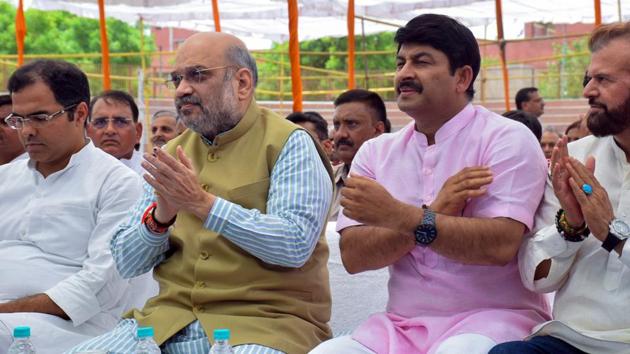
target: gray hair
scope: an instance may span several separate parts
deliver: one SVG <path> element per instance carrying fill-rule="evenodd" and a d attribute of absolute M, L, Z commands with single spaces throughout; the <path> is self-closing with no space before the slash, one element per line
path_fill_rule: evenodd
<path fill-rule="evenodd" d="M 228 48 L 226 52 L 226 59 L 229 64 L 234 64 L 240 68 L 246 68 L 250 70 L 252 74 L 253 86 L 256 87 L 258 80 L 258 75 L 257 66 L 255 60 L 252 56 L 247 49 L 240 46 L 235 45 Z"/>
<path fill-rule="evenodd" d="M 562 133 L 557 129 L 557 127 L 550 125 L 544 126 L 543 133 L 546 132 L 554 133 L 561 137 L 562 137 Z"/>
<path fill-rule="evenodd" d="M 160 110 L 156 112 L 155 112 L 152 117 L 151 120 L 152 123 L 158 118 L 165 116 L 171 116 L 175 118 L 176 122 L 179 121 L 179 118 L 177 113 L 173 111 L 169 110 Z"/>

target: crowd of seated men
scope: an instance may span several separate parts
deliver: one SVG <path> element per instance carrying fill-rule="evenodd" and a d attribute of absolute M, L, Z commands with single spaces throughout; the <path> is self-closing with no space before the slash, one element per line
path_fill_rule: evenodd
<path fill-rule="evenodd" d="M 285 118 L 256 103 L 257 64 L 241 40 L 226 33 L 196 33 L 178 47 L 174 67 L 167 80 L 174 97 L 174 111 L 156 111 L 151 120 L 151 149 L 140 146 L 143 129 L 135 99 L 121 90 L 91 94 L 87 77 L 75 64 L 53 60 L 31 61 L 11 74 L 6 95 L 0 96 L 0 126 L 0 322 L 0 353 L 10 347 L 13 327 L 28 324 L 37 353 L 135 352 L 138 328 L 152 326 L 155 340 L 164 353 L 209 353 L 214 328 L 230 328 L 234 353 L 630 353 L 630 318 L 624 310 L 630 299 L 630 70 L 630 22 L 605 25 L 594 30 L 589 41 L 591 60 L 583 83 L 590 110 L 561 134 L 554 128 L 541 126 L 545 103 L 535 87 L 521 89 L 516 97 L 517 110 L 500 115 L 472 103 L 480 62 L 479 47 L 470 29 L 446 15 L 424 14 L 413 19 L 395 33 L 397 47 L 394 86 L 398 108 L 412 120 L 394 132 L 379 94 L 363 89 L 346 90 L 333 101 L 332 130 L 318 112 L 295 112 Z M 372 313 L 355 313 L 361 320 L 349 333 L 333 334 L 330 325 L 333 302 L 329 278 L 339 282 L 378 269 L 388 269 L 386 305 Z M 365 287 L 343 304 L 350 313 L 370 297 Z M 338 254 L 345 271 L 329 276 L 329 254 Z M 339 240 L 329 244 L 326 237 L 327 221 L 335 222 Z M 543 294 L 556 292 L 552 305 Z"/>

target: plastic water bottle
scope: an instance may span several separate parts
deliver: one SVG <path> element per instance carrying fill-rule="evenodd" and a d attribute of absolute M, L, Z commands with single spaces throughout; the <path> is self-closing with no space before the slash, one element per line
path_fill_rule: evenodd
<path fill-rule="evenodd" d="M 234 353 L 229 343 L 230 333 L 230 329 L 216 329 L 213 331 L 214 343 L 211 347 L 209 354 L 232 354 Z"/>
<path fill-rule="evenodd" d="M 138 342 L 136 347 L 135 354 L 160 354 L 161 352 L 160 348 L 156 343 L 153 338 L 154 332 L 152 327 L 138 327 L 137 332 Z"/>
<path fill-rule="evenodd" d="M 36 354 L 33 344 L 30 340 L 30 327 L 26 326 L 19 326 L 14 328 L 13 335 L 14 339 L 11 345 L 8 350 L 8 354 Z"/>

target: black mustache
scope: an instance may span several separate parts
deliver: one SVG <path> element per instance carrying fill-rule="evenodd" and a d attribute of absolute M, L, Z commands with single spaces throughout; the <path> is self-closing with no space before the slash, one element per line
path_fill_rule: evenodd
<path fill-rule="evenodd" d="M 352 142 L 346 139 L 341 139 L 335 144 L 338 146 L 345 145 L 349 147 L 353 147 L 355 145 Z"/>
<path fill-rule="evenodd" d="M 416 82 L 411 80 L 406 80 L 408 81 L 404 81 L 400 82 L 397 88 L 398 92 L 400 92 L 401 88 L 410 88 L 420 93 L 424 90 L 422 84 Z"/>
<path fill-rule="evenodd" d="M 192 104 L 201 105 L 201 101 L 198 97 L 190 95 L 180 97 L 176 98 L 175 103 L 177 108 L 179 109 L 182 105 L 187 104 Z"/>

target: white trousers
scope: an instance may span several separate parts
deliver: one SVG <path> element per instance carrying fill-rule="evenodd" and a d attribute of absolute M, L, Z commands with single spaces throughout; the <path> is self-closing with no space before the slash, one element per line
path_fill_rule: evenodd
<path fill-rule="evenodd" d="M 447 339 L 439 345 L 439 347 L 432 353 L 437 354 L 487 354 L 490 349 L 494 347 L 497 343 L 488 337 L 478 334 L 468 333 L 454 336 Z M 324 342 L 312 350 L 309 354 L 336 354 L 340 353 L 349 354 L 376 354 L 373 351 L 354 340 L 349 336 L 341 336 Z M 393 354 L 400 354 L 398 353 L 390 353 Z"/>

